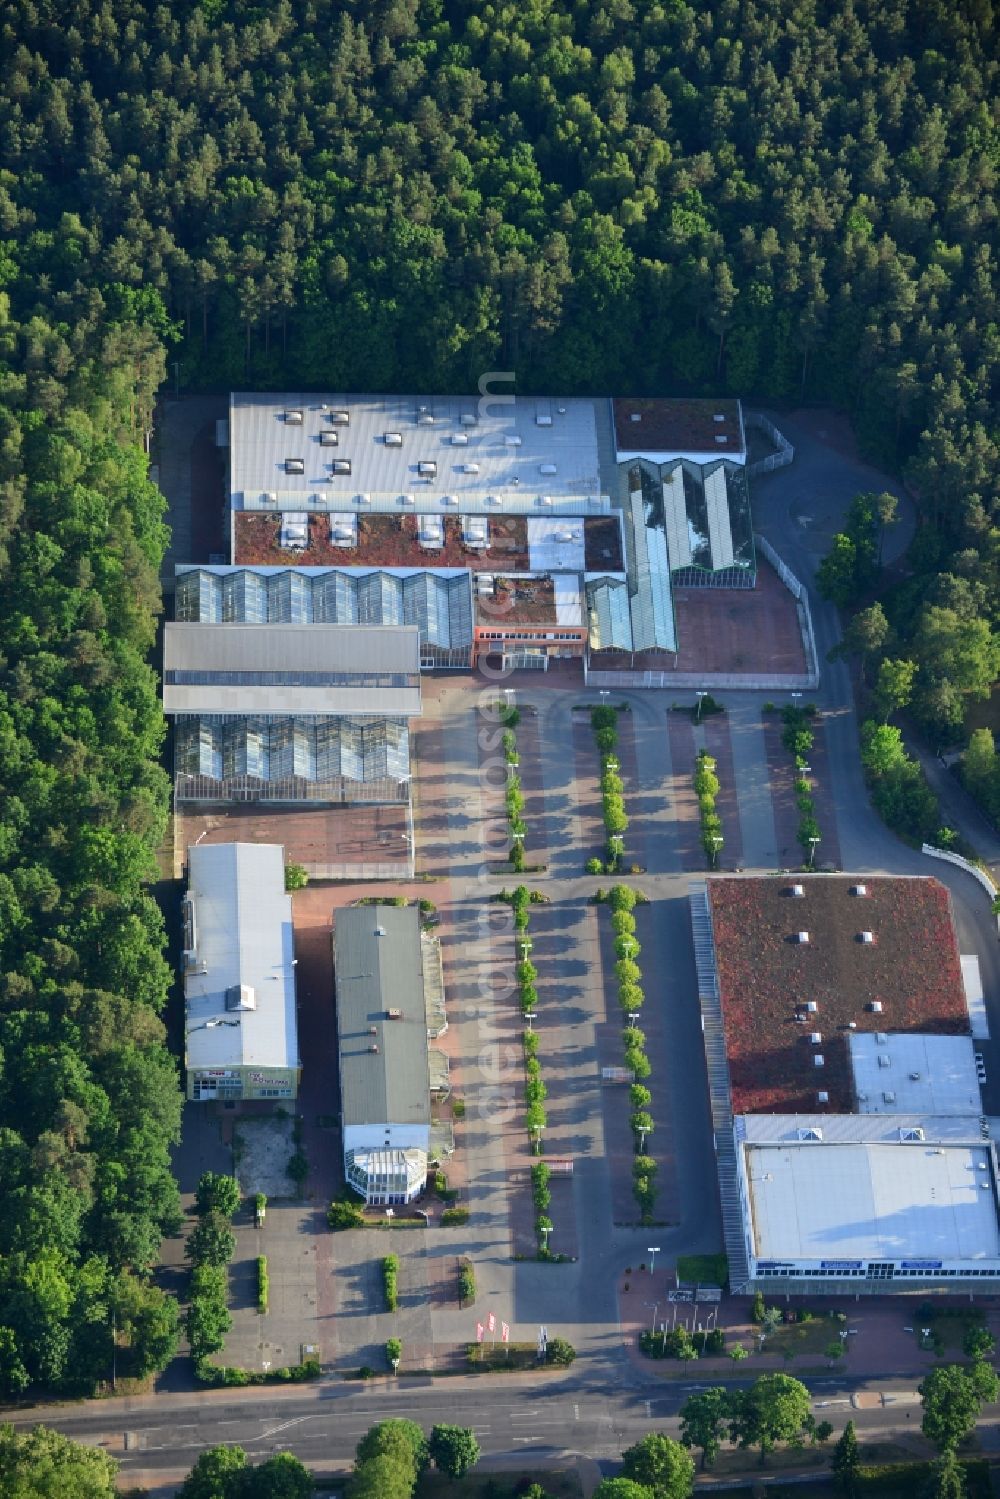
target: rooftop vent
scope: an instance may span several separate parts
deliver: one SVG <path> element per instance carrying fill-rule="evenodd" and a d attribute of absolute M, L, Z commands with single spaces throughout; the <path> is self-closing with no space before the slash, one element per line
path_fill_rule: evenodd
<path fill-rule="evenodd" d="M 436 461 L 428 460 L 418 461 L 417 468 L 418 474 L 425 477 L 434 477 L 437 473 L 437 465 Z"/>
<path fill-rule="evenodd" d="M 878 1067 L 886 1069 L 891 1066 L 891 1057 L 886 1053 L 878 1055 Z"/>
<path fill-rule="evenodd" d="M 379 1048 L 377 1044 L 371 1044 L 368 1048 L 369 1053 L 374 1054 L 379 1054 Z"/>
<path fill-rule="evenodd" d="M 883 1012 L 883 1003 L 878 1000 L 869 1001 L 867 1008 L 872 1013 L 879 1014 Z"/>
<path fill-rule="evenodd" d="M 237 984 L 228 987 L 225 992 L 225 1007 L 227 1011 L 247 1011 L 256 1009 L 256 997 L 255 990 L 251 985 Z"/>
<path fill-rule="evenodd" d="M 327 446 L 337 446 L 339 443 L 339 435 L 334 429 L 325 429 L 320 432 L 319 437 L 320 445 Z"/>
<path fill-rule="evenodd" d="M 553 419 L 551 415 L 543 414 L 538 414 L 536 417 L 536 425 L 540 427 L 551 427 L 553 424 Z"/>
<path fill-rule="evenodd" d="M 403 443 L 402 434 L 397 432 L 386 432 L 384 435 L 384 444 L 387 446 L 401 447 Z"/>
<path fill-rule="evenodd" d="M 632 412 L 630 415 L 630 420 L 635 423 L 641 422 L 641 413 L 636 412 Z"/>
<path fill-rule="evenodd" d="M 858 939 L 862 945 L 870 945 L 874 943 L 874 937 L 873 932 L 866 930 L 859 933 Z"/>
<path fill-rule="evenodd" d="M 460 417 L 460 423 L 464 426 L 469 426 L 476 425 L 478 419 L 476 415 L 472 413 L 463 413 Z"/>
<path fill-rule="evenodd" d="M 348 410 L 338 409 L 329 412 L 328 418 L 331 423 L 335 425 L 349 425 L 350 421 L 350 414 Z"/>
<path fill-rule="evenodd" d="M 810 935 L 808 931 L 800 931 L 795 934 L 793 939 L 796 944 L 803 945 L 808 944 L 810 940 Z"/>
<path fill-rule="evenodd" d="M 794 884 L 786 888 L 785 893 L 788 897 L 796 898 L 803 898 L 805 893 L 804 888 L 801 884 Z"/>
<path fill-rule="evenodd" d="M 829 1102 L 829 1093 L 824 1090 L 820 1090 L 817 1094 L 817 1102 L 820 1104 L 825 1104 Z"/>
<path fill-rule="evenodd" d="M 291 475 L 299 475 L 304 474 L 304 460 L 297 458 L 286 458 L 284 465 L 285 473 Z"/>
<path fill-rule="evenodd" d="M 726 419 L 725 414 L 715 413 L 713 419 L 716 423 L 723 423 Z"/>
<path fill-rule="evenodd" d="M 810 1040 L 812 1044 L 818 1045 L 822 1043 L 822 1033 L 814 1030 L 810 1035 Z"/>
<path fill-rule="evenodd" d="M 332 460 L 331 467 L 331 472 L 335 475 L 350 475 L 352 471 L 351 460 L 344 458 Z"/>
<path fill-rule="evenodd" d="M 887 1045 L 888 1041 L 888 1036 L 886 1032 L 877 1031 L 875 1034 L 876 1045 Z"/>
<path fill-rule="evenodd" d="M 821 1128 L 814 1126 L 800 1127 L 797 1131 L 797 1136 L 800 1141 L 822 1141 L 823 1137 L 823 1133 Z"/>
<path fill-rule="evenodd" d="M 725 435 L 716 434 L 715 439 L 716 444 L 720 444 L 720 445 L 728 443 L 728 437 Z"/>
<path fill-rule="evenodd" d="M 384 926 L 379 925 L 375 929 L 375 935 L 379 937 L 383 937 L 387 934 Z"/>
<path fill-rule="evenodd" d="M 818 1012 L 818 1003 L 815 1001 L 807 1001 L 805 1004 L 805 1008 L 806 1012 L 812 1014 Z"/>
<path fill-rule="evenodd" d="M 557 472 L 557 465 L 553 463 L 544 463 L 540 465 L 539 471 L 542 475 L 555 475 Z"/>
<path fill-rule="evenodd" d="M 403 1012 L 401 1008 L 389 1008 L 386 1012 L 387 1019 L 395 1021 L 402 1020 L 403 1018 Z"/>
<path fill-rule="evenodd" d="M 816 1053 L 813 1058 L 815 1067 L 820 1068 L 825 1066 L 825 1059 L 824 1055 L 820 1053 Z"/>
<path fill-rule="evenodd" d="M 291 425 L 303 425 L 303 413 L 301 409 L 286 409 L 284 416 L 285 423 Z"/>
<path fill-rule="evenodd" d="M 480 467 L 478 463 L 466 463 L 461 466 L 461 471 L 466 474 L 478 474 L 480 471 Z"/>
<path fill-rule="evenodd" d="M 921 1075 L 919 1071 L 911 1071 L 909 1075 L 911 1081 L 917 1082 L 921 1080 Z"/>
<path fill-rule="evenodd" d="M 504 438 L 505 447 L 518 447 L 522 445 L 523 440 L 521 436 L 517 434 L 507 434 Z"/>
<path fill-rule="evenodd" d="M 455 446 L 468 446 L 468 434 L 464 432 L 458 432 L 451 435 L 451 444 Z"/>
<path fill-rule="evenodd" d="M 851 896 L 858 897 L 863 897 L 868 895 L 867 886 L 864 884 L 857 884 L 852 886 L 851 885 L 849 892 Z"/>
<path fill-rule="evenodd" d="M 895 1104 L 896 1100 L 896 1094 L 892 1091 L 885 1091 L 882 1096 L 885 1104 Z"/>

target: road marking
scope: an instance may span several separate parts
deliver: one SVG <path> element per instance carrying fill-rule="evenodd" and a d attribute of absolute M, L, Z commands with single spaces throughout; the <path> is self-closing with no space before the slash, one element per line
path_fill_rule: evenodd
<path fill-rule="evenodd" d="M 647 1420 L 652 1418 L 652 1400 L 646 1399 L 644 1403 L 645 1405 Z"/>
<path fill-rule="evenodd" d="M 301 1416 L 303 1417 L 294 1418 L 269 1429 L 261 1433 L 257 1437 L 249 1438 L 250 1441 L 265 1440 L 280 1432 L 314 1417 L 308 1416 Z"/>
<path fill-rule="evenodd" d="M 579 1408 L 579 1404 L 574 1404 L 573 1408 L 574 1416 L 574 1421 L 579 1421 L 580 1417 Z"/>

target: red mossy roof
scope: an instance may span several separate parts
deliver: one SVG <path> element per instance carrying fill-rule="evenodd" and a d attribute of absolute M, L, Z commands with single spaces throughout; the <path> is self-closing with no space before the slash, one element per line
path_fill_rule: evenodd
<path fill-rule="evenodd" d="M 859 1031 L 969 1034 L 968 1016 L 948 892 L 933 878 L 894 879 L 870 877 L 795 876 L 780 878 L 713 879 L 708 882 L 734 1113 L 816 1112 L 818 1090 L 828 1091 L 831 1112 L 848 1112 L 854 1107 L 847 1037 L 851 1021 Z M 805 887 L 803 899 L 786 893 L 794 882 Z M 865 884 L 865 897 L 850 896 L 851 886 Z M 798 931 L 809 931 L 808 945 L 792 940 Z M 861 943 L 859 933 L 872 931 L 874 943 Z M 808 1000 L 818 1003 L 815 1015 L 803 1011 Z M 813 1030 L 822 1033 L 821 1045 L 809 1041 Z M 813 1062 L 817 1051 L 826 1059 L 822 1069 Z M 883 1004 L 881 1014 L 868 1008 L 876 1000 Z"/>
<path fill-rule="evenodd" d="M 678 399 L 629 397 L 613 399 L 616 447 L 620 451 L 647 451 L 672 453 L 699 452 L 721 458 L 741 456 L 746 450 L 740 420 L 739 403 L 733 399 L 703 398 Z M 716 416 L 723 416 L 723 422 L 716 422 Z M 727 438 L 724 443 L 716 440 L 722 437 Z"/>

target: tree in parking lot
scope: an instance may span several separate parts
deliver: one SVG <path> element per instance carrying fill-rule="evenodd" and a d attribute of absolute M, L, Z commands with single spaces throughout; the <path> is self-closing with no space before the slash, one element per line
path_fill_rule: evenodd
<path fill-rule="evenodd" d="M 923 1404 L 922 1431 L 940 1452 L 952 1450 L 962 1442 L 972 1429 L 983 1404 L 995 1401 L 1000 1391 L 1000 1383 L 994 1370 L 982 1361 L 967 1369 L 957 1365 L 945 1365 L 931 1369 L 918 1388 Z"/>
<path fill-rule="evenodd" d="M 235 1177 L 208 1171 L 201 1176 L 196 1191 L 196 1203 L 199 1214 L 204 1215 L 216 1213 L 226 1218 L 233 1218 L 239 1209 L 241 1196 L 238 1182 Z"/>

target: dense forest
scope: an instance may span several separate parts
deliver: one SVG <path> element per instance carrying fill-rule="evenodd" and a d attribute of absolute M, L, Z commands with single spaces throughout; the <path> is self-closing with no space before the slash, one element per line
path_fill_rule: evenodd
<path fill-rule="evenodd" d="M 158 387 L 241 386 L 467 390 L 488 370 L 514 370 L 519 391 L 684 393 L 723 390 L 779 403 L 830 402 L 850 412 L 868 454 L 905 474 L 923 509 L 908 593 L 886 604 L 896 657 L 927 626 L 925 606 L 971 612 L 996 629 L 1000 595 L 997 417 L 997 183 L 1000 170 L 996 23 L 988 0 L 592 0 L 277 0 L 273 3 L 9 0 L 0 4 L 0 851 L 0 1381 L 9 1391 L 105 1377 L 114 1338 L 137 1373 L 163 1362 L 173 1345 L 174 1311 L 149 1282 L 160 1232 L 177 1220 L 167 1150 L 178 1129 L 179 1089 L 159 1018 L 168 986 L 159 913 L 145 889 L 168 806 L 155 678 L 145 663 L 153 638 L 165 527 L 144 457 Z"/>

